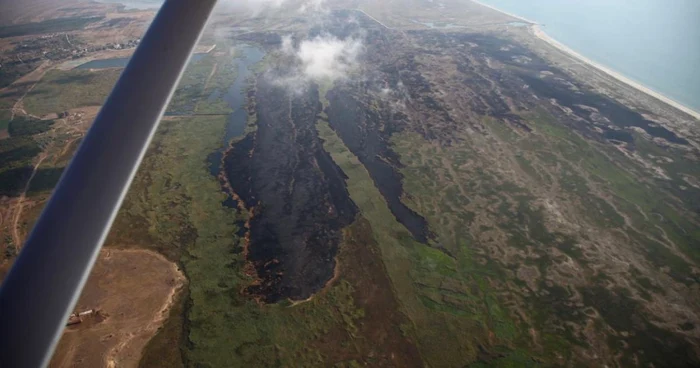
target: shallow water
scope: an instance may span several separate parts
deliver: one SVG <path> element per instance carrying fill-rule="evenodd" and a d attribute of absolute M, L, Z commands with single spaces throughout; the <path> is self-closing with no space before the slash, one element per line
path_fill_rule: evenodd
<path fill-rule="evenodd" d="M 74 69 L 94 69 L 117 68 L 124 68 L 128 63 L 131 57 L 126 57 L 124 58 L 113 58 L 93 60 L 80 65 Z M 207 53 L 197 53 L 192 55 L 190 62 L 198 61 L 204 57 Z"/>
<path fill-rule="evenodd" d="M 242 134 L 247 123 L 247 113 L 245 109 L 245 105 L 247 96 L 246 92 L 249 80 L 253 74 L 249 68 L 261 61 L 265 55 L 264 51 L 256 47 L 247 45 L 242 45 L 237 50 L 243 54 L 243 57 L 239 58 L 237 63 L 238 71 L 236 79 L 234 83 L 229 89 L 224 97 L 224 99 L 234 111 L 228 119 L 226 134 L 224 141 L 227 142 L 233 138 Z"/>
<path fill-rule="evenodd" d="M 246 109 L 246 92 L 249 80 L 254 74 L 249 68 L 261 61 L 265 55 L 264 51 L 256 47 L 247 45 L 241 45 L 237 51 L 241 52 L 243 56 L 236 59 L 236 66 L 238 70 L 235 81 L 225 93 L 223 97 L 233 111 L 227 119 L 226 131 L 223 140 L 221 148 L 211 155 L 210 154 L 209 161 L 210 173 L 216 177 L 221 171 L 221 160 L 226 150 L 228 149 L 230 140 L 238 136 L 242 135 L 246 127 L 248 115 Z M 212 95 L 220 95 L 221 91 L 215 91 Z"/>

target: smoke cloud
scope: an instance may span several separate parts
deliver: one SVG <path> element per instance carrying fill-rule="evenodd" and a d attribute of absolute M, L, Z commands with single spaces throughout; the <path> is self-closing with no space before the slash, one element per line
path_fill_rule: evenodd
<path fill-rule="evenodd" d="M 318 11 L 322 9 L 325 0 L 225 0 L 219 2 L 218 9 L 219 12 L 239 11 L 245 11 L 250 12 L 254 15 L 258 15 L 266 11 L 279 9 L 283 7 L 292 11 L 296 10 L 301 13 L 309 11 Z"/>
<path fill-rule="evenodd" d="M 322 35 L 309 39 L 303 40 L 296 45 L 290 36 L 283 37 L 280 51 L 285 57 L 283 63 L 291 66 L 286 68 L 282 75 L 275 73 L 268 73 L 267 77 L 277 83 L 295 92 L 302 92 L 309 82 L 324 83 L 332 83 L 339 80 L 349 79 L 351 72 L 359 67 L 360 57 L 364 49 L 362 41 L 357 38 L 340 39 L 331 35 Z"/>
<path fill-rule="evenodd" d="M 302 41 L 295 53 L 296 58 L 301 62 L 301 73 L 305 78 L 318 81 L 324 79 L 334 81 L 338 79 L 345 79 L 348 73 L 356 66 L 358 58 L 363 49 L 361 41 L 354 39 L 341 40 L 334 37 L 326 35 L 327 36 L 319 36 L 314 39 Z M 290 45 L 286 45 L 288 53 Z"/>

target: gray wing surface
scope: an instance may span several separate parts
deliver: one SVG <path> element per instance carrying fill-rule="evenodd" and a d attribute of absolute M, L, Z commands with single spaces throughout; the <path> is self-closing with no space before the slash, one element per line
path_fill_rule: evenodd
<path fill-rule="evenodd" d="M 43 367 L 47 366 L 64 329 L 69 315 L 75 306 L 106 237 L 161 118 L 217 0 L 167 0 L 159 11 L 80 146 L 72 162 L 65 171 L 54 192 L 0 289 L 0 367 Z"/>

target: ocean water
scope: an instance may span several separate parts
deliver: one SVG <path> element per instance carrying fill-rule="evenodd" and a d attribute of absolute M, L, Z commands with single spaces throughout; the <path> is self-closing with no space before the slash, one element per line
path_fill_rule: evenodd
<path fill-rule="evenodd" d="M 696 111 L 700 111 L 700 0 L 479 0 L 486 4 L 544 25 L 542 29 L 553 38 L 585 56 L 618 72 Z"/>

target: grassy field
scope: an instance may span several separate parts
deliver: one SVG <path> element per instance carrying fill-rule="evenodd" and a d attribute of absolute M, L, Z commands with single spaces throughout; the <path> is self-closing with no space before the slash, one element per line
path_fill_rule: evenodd
<path fill-rule="evenodd" d="M 693 214 L 693 194 L 686 182 L 698 177 L 696 168 L 681 153 L 662 149 L 639 136 L 636 145 L 642 157 L 656 158 L 671 180 L 650 178 L 647 167 L 608 144 L 582 137 L 543 110 L 522 114 L 536 133 L 524 134 L 515 127 L 488 117 L 483 122 L 491 134 L 482 139 L 454 133 L 458 144 L 444 145 L 408 131 L 392 135 L 392 148 L 400 156 L 405 194 L 404 202 L 427 219 L 434 236 L 428 246 L 416 243 L 404 227 L 395 221 L 363 165 L 349 151 L 324 120 L 317 126 L 326 148 L 347 175 L 350 194 L 370 223 L 402 309 L 412 323 L 409 332 L 417 341 L 423 357 L 430 366 L 461 366 L 466 361 L 478 366 L 509 366 L 586 364 L 579 355 L 591 347 L 586 325 L 596 326 L 594 332 L 615 351 L 622 341 L 605 328 L 637 331 L 635 339 L 625 340 L 631 347 L 622 351 L 623 361 L 638 359 L 658 363 L 661 356 L 638 356 L 636 352 L 661 343 L 663 351 L 681 361 L 690 347 L 681 337 L 651 326 L 636 324 L 607 310 L 597 318 L 591 316 L 591 311 L 627 304 L 639 314 L 648 313 L 639 305 L 667 294 L 657 283 L 662 282 L 674 290 L 695 283 L 691 260 L 697 257 L 697 216 Z M 621 268 L 614 263 L 618 257 L 652 265 Z M 691 204 L 674 199 L 674 191 L 685 182 L 680 198 L 690 198 Z M 610 268 L 596 269 L 593 264 L 607 264 Z M 639 280 L 627 285 L 628 279 Z"/>
<path fill-rule="evenodd" d="M 663 149 L 640 136 L 635 137 L 635 156 L 628 156 L 610 144 L 582 137 L 573 130 L 557 122 L 555 117 L 542 110 L 522 114 L 538 133 L 529 135 L 504 134 L 504 124 L 486 120 L 488 127 L 502 144 L 519 148 L 498 157 L 501 162 L 515 161 L 523 172 L 514 177 L 531 191 L 532 198 L 542 208 L 536 218 L 522 206 L 500 226 L 510 233 L 510 245 L 528 246 L 534 240 L 540 249 L 553 248 L 573 260 L 576 267 L 564 272 L 562 265 L 571 263 L 550 251 L 540 255 L 539 261 L 526 260 L 537 265 L 543 278 L 568 279 L 563 290 L 548 290 L 555 298 L 525 298 L 526 302 L 537 307 L 531 311 L 536 316 L 538 310 L 550 311 L 544 319 L 554 316 L 572 326 L 588 323 L 606 324 L 617 330 L 637 329 L 637 337 L 626 342 L 632 346 L 622 352 L 623 361 L 638 359 L 659 362 L 665 360 L 659 356 L 634 357 L 638 348 L 644 352 L 659 341 L 682 347 L 672 354 L 679 362 L 684 359 L 683 350 L 688 348 L 682 337 L 662 330 L 627 322 L 623 328 L 619 322 L 626 320 L 607 308 L 644 311 L 639 305 L 667 295 L 656 283 L 662 282 L 668 290 L 680 290 L 698 280 L 691 266 L 697 259 L 697 233 L 689 230 L 698 228 L 698 219 L 693 209 L 693 189 L 680 189 L 686 177 L 698 177 L 694 165 L 673 149 Z M 577 292 L 585 293 L 584 304 L 603 311 L 601 320 L 585 316 L 585 307 L 571 308 L 565 301 L 576 297 Z M 571 344 L 587 347 L 575 329 L 563 334 Z M 611 349 L 618 349 L 621 343 L 614 335 L 607 337 Z M 659 168 L 672 179 L 656 177 L 649 172 Z M 629 267 L 614 266 L 617 257 L 631 262 Z M 514 237 L 523 224 L 530 234 Z M 537 234 L 531 233 L 537 223 L 546 224 Z M 591 265 L 603 263 L 610 267 L 595 270 Z M 537 220 L 522 223 L 523 216 Z M 582 272 L 575 278 L 567 272 Z M 604 328 L 597 328 L 598 333 L 607 334 Z M 629 285 L 629 279 L 641 280 Z M 571 284 L 580 284 L 580 292 Z M 675 318 L 667 314 L 664 318 Z M 642 271 L 646 276 L 639 278 Z"/>
<path fill-rule="evenodd" d="M 190 281 L 189 338 L 196 347 L 202 340 L 201 333 L 211 325 L 198 326 L 200 322 L 206 324 L 221 317 L 230 300 L 228 293 L 213 290 L 232 287 L 229 283 L 235 283 L 239 275 L 225 265 L 236 261 L 237 256 L 232 252 L 237 246 L 235 211 L 220 205 L 225 198 L 216 179 L 208 174 L 205 158 L 218 147 L 225 123 L 225 117 L 217 118 L 197 118 L 164 122 L 154 142 L 154 146 L 144 162 L 117 220 L 117 229 L 128 229 L 123 237 L 118 230 L 112 233 L 117 234 L 111 243 L 118 244 L 137 244 L 154 248 L 176 260 L 181 260 Z M 223 326 L 217 319 L 218 327 L 208 332 L 215 336 Z M 219 286 L 219 280 L 226 283 Z M 199 138 L 192 140 L 193 135 Z"/>
<path fill-rule="evenodd" d="M 432 247 L 415 242 L 408 232 L 394 218 L 366 170 L 348 150 L 325 122 L 318 125 L 319 132 L 325 141 L 324 146 L 348 176 L 348 185 L 352 198 L 372 225 L 383 259 L 404 312 L 413 323 L 404 327 L 407 334 L 415 335 L 424 358 L 430 366 L 463 366 L 464 362 L 477 362 L 480 347 L 502 356 L 489 362 L 496 366 L 507 366 L 511 364 L 527 364 L 531 360 L 514 347 L 519 332 L 497 297 L 489 287 L 489 278 L 499 278 L 499 269 L 492 264 L 481 265 L 474 262 L 471 237 L 464 230 L 455 232 L 444 230 L 437 217 L 448 218 L 455 221 L 453 225 L 466 229 L 460 217 L 465 214 L 444 213 L 427 219 L 441 239 Z M 435 248 L 438 246 L 449 246 L 449 253 Z M 407 188 L 414 197 L 418 192 Z M 407 184 L 413 177 L 407 178 Z"/>
<path fill-rule="evenodd" d="M 24 106 L 28 113 L 40 116 L 51 113 L 59 113 L 74 108 L 101 105 L 107 97 L 121 73 L 121 69 L 106 69 L 97 71 L 81 70 L 62 71 L 56 70 L 49 71 L 36 86 L 24 99 Z"/>
<path fill-rule="evenodd" d="M 563 176 L 562 185 L 569 193 L 578 197 L 588 216 L 597 226 L 623 229 L 641 235 L 639 247 L 647 252 L 647 259 L 659 266 L 670 265 L 678 282 L 690 276 L 690 267 L 679 255 L 666 247 L 658 244 L 670 240 L 687 256 L 696 261 L 700 260 L 700 234 L 697 230 L 698 217 L 695 213 L 699 192 L 684 182 L 683 177 L 699 177 L 696 165 L 684 158 L 682 153 L 668 149 L 664 150 L 638 135 L 634 139 L 639 157 L 656 157 L 659 165 L 672 180 L 655 179 L 644 172 L 648 170 L 610 146 L 588 142 L 574 133 L 557 126 L 553 117 L 541 113 L 531 119 L 545 134 L 548 139 L 535 142 L 551 152 L 560 152 L 560 156 L 554 159 L 555 164 L 566 165 L 568 175 Z M 674 195 L 684 200 L 679 201 Z"/>
<path fill-rule="evenodd" d="M 6 87 L 10 85 L 21 77 L 29 73 L 41 64 L 40 62 L 29 62 L 20 64 L 16 64 L 6 68 L 0 68 L 0 88 Z M 4 108 L 4 104 L 0 100 L 0 108 Z"/>
<path fill-rule="evenodd" d="M 9 123 L 8 127 L 8 131 L 10 135 L 14 137 L 19 136 L 30 136 L 42 133 L 48 131 L 55 122 L 52 120 L 41 120 L 25 117 L 17 117 Z"/>
<path fill-rule="evenodd" d="M 234 59 L 229 57 L 221 57 L 215 58 L 210 54 L 201 59 L 191 62 L 188 66 L 168 108 L 168 113 L 175 114 L 190 114 L 195 113 L 218 114 L 226 114 L 231 112 L 225 101 L 221 98 L 229 86 L 236 78 L 237 71 L 234 65 Z M 213 93 L 221 94 L 218 98 L 210 99 Z M 228 44 L 224 43 L 219 48 L 226 48 Z"/>
<path fill-rule="evenodd" d="M 0 110 L 0 131 L 2 131 L 8 129 L 10 121 L 11 115 L 12 117 L 11 110 L 9 109 L 4 109 Z"/>
<path fill-rule="evenodd" d="M 51 19 L 39 22 L 20 24 L 0 26 L 0 38 L 49 33 L 63 32 L 82 29 L 88 24 L 103 19 L 103 17 L 72 17 L 70 18 L 65 18 Z"/>
<path fill-rule="evenodd" d="M 16 196 L 20 194 L 23 189 L 28 178 L 32 171 L 31 164 L 35 156 L 41 152 L 41 149 L 37 142 L 30 137 L 13 137 L 0 140 L 0 195 Z"/>

